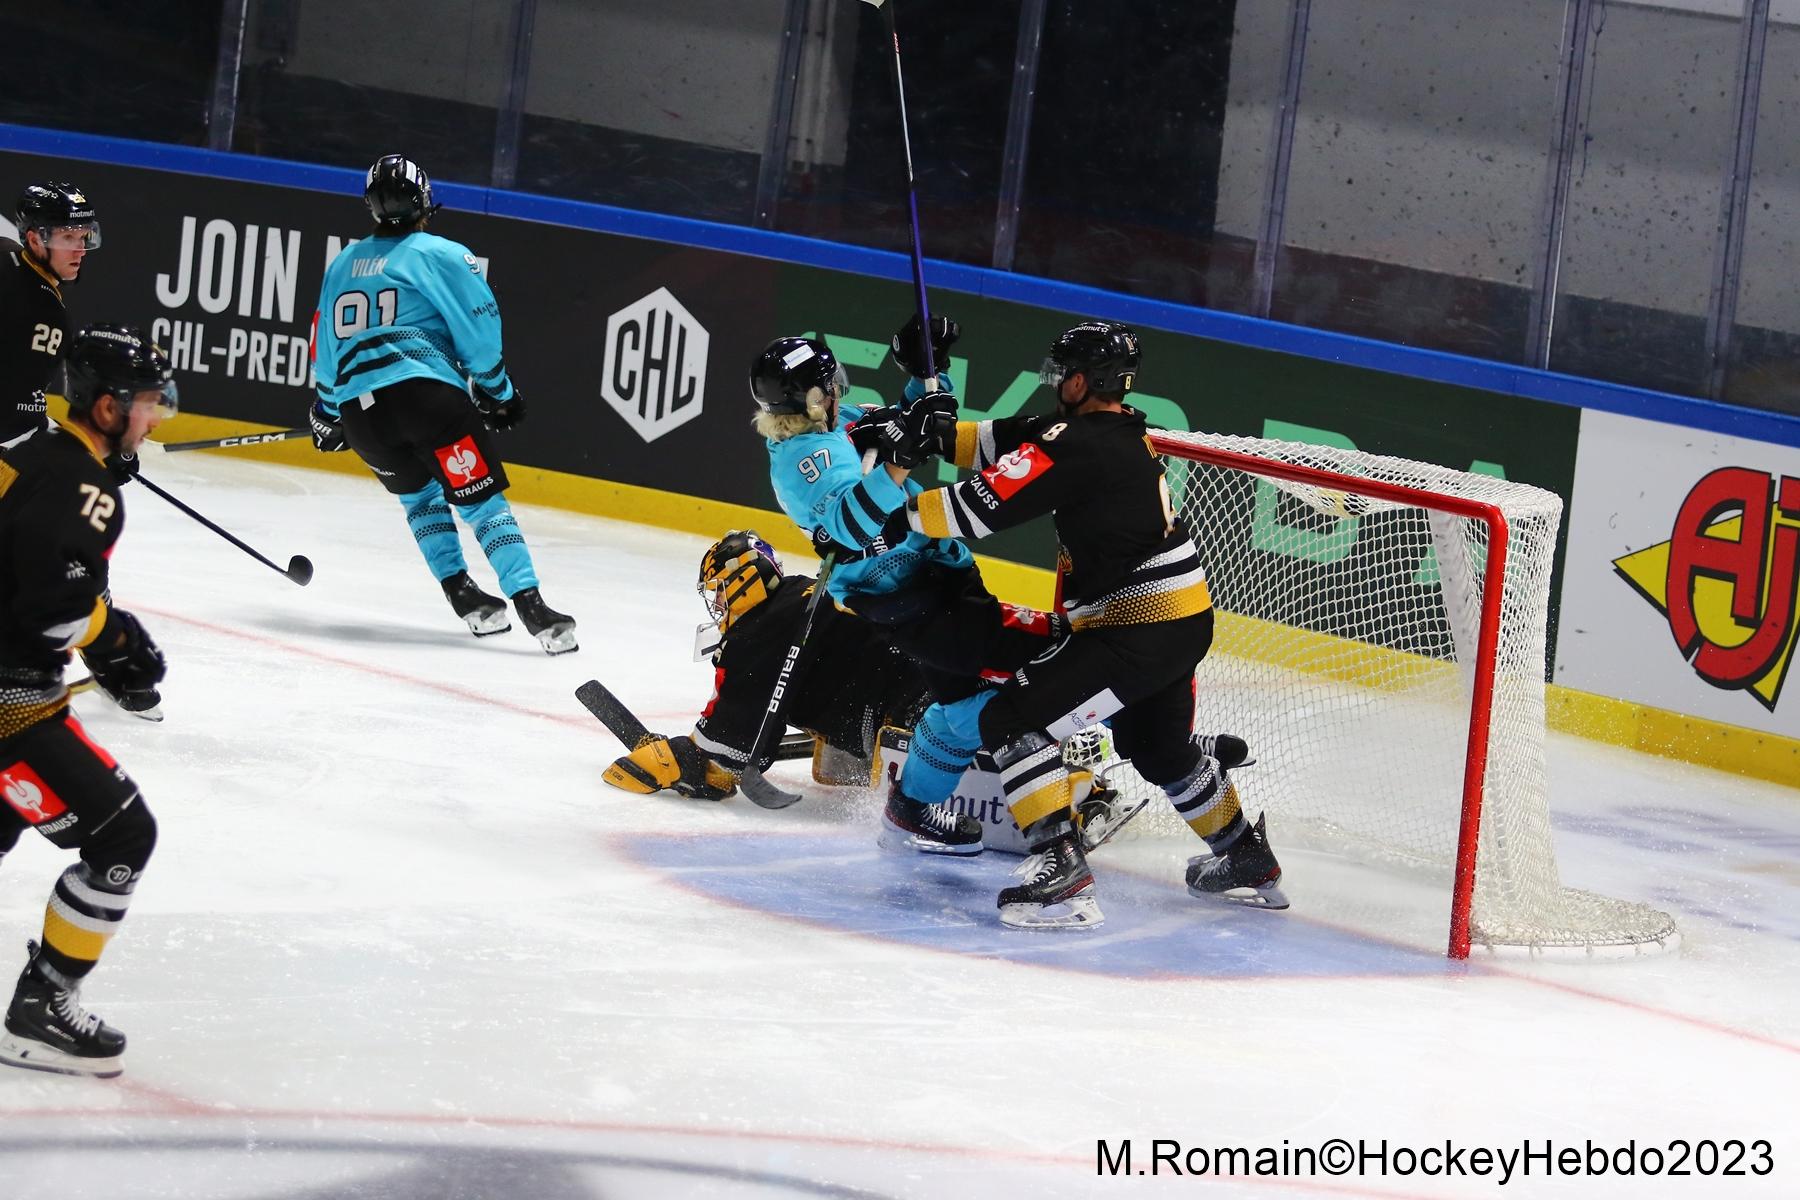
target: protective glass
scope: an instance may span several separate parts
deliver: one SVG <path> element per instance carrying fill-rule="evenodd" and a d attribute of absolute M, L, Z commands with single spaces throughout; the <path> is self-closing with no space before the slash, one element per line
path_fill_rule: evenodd
<path fill-rule="evenodd" d="M 55 227 L 49 230 L 48 247 L 55 250 L 96 249 L 101 245 L 101 232 L 100 223 L 96 220 L 80 224 Z"/>

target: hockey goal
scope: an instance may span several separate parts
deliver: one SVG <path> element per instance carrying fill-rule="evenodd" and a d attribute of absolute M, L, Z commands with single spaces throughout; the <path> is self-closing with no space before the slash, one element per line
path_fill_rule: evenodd
<path fill-rule="evenodd" d="M 1242 774 L 1246 808 L 1267 811 L 1275 849 L 1318 848 L 1440 879 L 1449 890 L 1449 955 L 1460 959 L 1474 949 L 1542 955 L 1627 955 L 1665 950 L 1678 942 L 1673 920 L 1652 908 L 1561 886 L 1554 855 L 1547 793 L 1545 735 L 1547 615 L 1562 500 L 1542 488 L 1401 459 L 1292 442 L 1161 431 L 1151 439 L 1167 460 L 1170 497 L 1198 544 L 1219 615 L 1212 651 L 1198 672 L 1199 731 L 1236 732 L 1248 739 L 1258 764 Z M 1138 825 L 1144 833 L 1189 833 L 1155 796 Z M 1108 774 L 1123 792 L 1149 788 L 1128 766 Z"/>

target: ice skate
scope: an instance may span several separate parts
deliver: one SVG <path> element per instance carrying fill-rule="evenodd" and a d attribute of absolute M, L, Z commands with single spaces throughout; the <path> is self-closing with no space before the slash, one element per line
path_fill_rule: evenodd
<path fill-rule="evenodd" d="M 549 608 L 536 586 L 520 590 L 511 597 L 514 609 L 529 632 L 535 636 L 546 653 L 553 656 L 578 650 L 574 618 Z"/>
<path fill-rule="evenodd" d="M 125 1036 L 79 1006 L 78 986 L 65 987 L 51 979 L 39 963 L 37 943 L 28 943 L 29 959 L 21 975 L 4 1020 L 4 1036 L 0 1038 L 0 1062 L 27 1069 L 63 1074 L 112 1078 L 121 1075 Z"/>
<path fill-rule="evenodd" d="M 477 637 L 484 637 L 510 631 L 511 623 L 505 601 L 484 591 L 465 570 L 440 581 L 445 596 L 458 616 L 466 621 L 472 634 Z"/>
<path fill-rule="evenodd" d="M 1222 854 L 1196 856 L 1189 861 L 1185 877 L 1189 892 L 1196 897 L 1227 900 L 1249 906 L 1279 910 L 1288 908 L 1289 902 L 1280 888 L 1281 869 L 1267 842 L 1264 816 L 1259 820 Z"/>
<path fill-rule="evenodd" d="M 1065 833 L 1026 859 L 1014 873 L 1023 876 L 1026 882 L 1003 889 L 997 899 L 1001 923 L 1012 928 L 1049 931 L 1093 929 L 1105 920 L 1094 894 L 1094 879 L 1073 833 Z"/>
<path fill-rule="evenodd" d="M 1240 767 L 1254 765 L 1257 760 L 1250 758 L 1248 744 L 1240 737 L 1230 734 L 1217 734 L 1197 737 L 1197 743 L 1202 753 L 1214 758 L 1225 771 Z"/>
<path fill-rule="evenodd" d="M 979 854 L 983 849 L 981 823 L 973 817 L 953 812 L 944 805 L 928 805 L 905 797 L 896 781 L 890 789 L 878 841 L 883 848 L 895 850 L 905 849 L 932 854 L 967 856 Z"/>
<path fill-rule="evenodd" d="M 1127 824 L 1146 808 L 1150 800 L 1148 795 L 1128 801 L 1115 790 L 1097 782 L 1090 794 L 1081 801 L 1076 810 L 1077 820 L 1081 835 L 1081 847 L 1084 853 L 1090 853 L 1109 841 Z"/>

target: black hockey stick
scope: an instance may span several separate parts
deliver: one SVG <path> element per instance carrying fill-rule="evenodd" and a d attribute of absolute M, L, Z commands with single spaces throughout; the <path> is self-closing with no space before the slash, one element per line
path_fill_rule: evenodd
<path fill-rule="evenodd" d="M 237 435 L 219 438 L 172 443 L 156 443 L 164 452 L 173 452 L 220 448 L 232 448 L 270 443 L 311 436 L 308 427 Z"/>
<path fill-rule="evenodd" d="M 657 737 L 613 693 L 597 680 L 590 680 L 576 688 L 576 698 L 630 751 Z M 813 737 L 803 732 L 785 736 L 777 748 L 775 758 L 779 760 L 810 758 L 813 753 Z"/>
<path fill-rule="evenodd" d="M 654 737 L 638 718 L 613 693 L 597 680 L 592 679 L 577 687 L 575 694 L 579 702 L 607 728 L 630 752 Z"/>
<path fill-rule="evenodd" d="M 301 586 L 307 585 L 314 576 L 313 564 L 303 555 L 294 555 L 285 569 L 243 541 L 146 478 L 139 474 L 134 477 L 143 486 L 207 528 L 219 535 L 260 562 Z"/>
<path fill-rule="evenodd" d="M 905 167 L 911 239 L 911 264 L 921 331 L 921 360 L 926 367 L 925 386 L 927 391 L 937 391 L 937 369 L 930 334 L 930 316 L 923 274 L 922 245 L 914 169 L 911 148 L 899 42 L 895 14 L 897 0 L 862 0 L 885 13 L 887 31 L 893 47 L 893 65 Z"/>
<path fill-rule="evenodd" d="M 763 777 L 758 765 L 772 730 L 778 734 L 786 729 L 784 714 L 788 706 L 788 694 L 801 653 L 810 634 L 821 600 L 826 593 L 828 580 L 836 555 L 835 549 L 823 558 L 818 576 L 795 638 L 786 653 L 761 724 L 751 746 L 748 763 L 740 776 L 739 785 L 747 797 L 760 807 L 771 809 L 784 808 L 800 800 L 802 795 L 781 790 Z"/>

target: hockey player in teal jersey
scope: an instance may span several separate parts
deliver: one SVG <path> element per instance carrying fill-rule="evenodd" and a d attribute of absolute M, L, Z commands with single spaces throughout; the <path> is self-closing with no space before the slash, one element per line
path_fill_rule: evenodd
<path fill-rule="evenodd" d="M 477 638 L 510 630 L 505 602 L 481 589 L 468 573 L 451 512 L 470 526 L 519 617 L 550 655 L 577 650 L 574 620 L 545 604 L 528 548 L 503 493 L 509 483 L 492 433 L 518 424 L 526 408 L 504 364 L 498 303 L 482 276 L 479 261 L 466 247 L 424 230 L 437 208 L 426 172 L 401 155 L 387 155 L 368 169 L 364 200 L 377 226 L 371 236 L 345 249 L 326 270 L 313 331 L 314 370 L 318 395 L 308 415 L 316 448 L 325 452 L 353 449 L 403 506 L 417 544 L 451 604 Z"/>
<path fill-rule="evenodd" d="M 839 408 L 848 381 L 828 347 L 817 339 L 782 337 L 768 344 L 749 371 L 758 431 L 767 441 L 772 485 L 782 510 L 809 534 L 819 554 L 835 554 L 827 590 L 837 606 L 864 618 L 918 664 L 934 702 L 919 721 L 902 777 L 891 786 L 883 819 L 882 844 L 941 854 L 975 854 L 981 850 L 980 823 L 943 807 L 980 744 L 971 697 L 1055 645 L 1059 625 L 1043 612 L 1003 604 L 988 592 L 970 552 L 958 542 L 916 534 L 905 527 L 905 502 L 921 490 L 908 476 L 921 459 L 911 449 L 933 420 L 954 426 L 954 401 L 945 393 L 922 401 L 911 422 L 901 422 L 893 409 Z M 882 464 L 864 475 L 861 454 L 874 448 Z M 896 337 L 896 345 L 917 343 L 916 325 Z"/>

